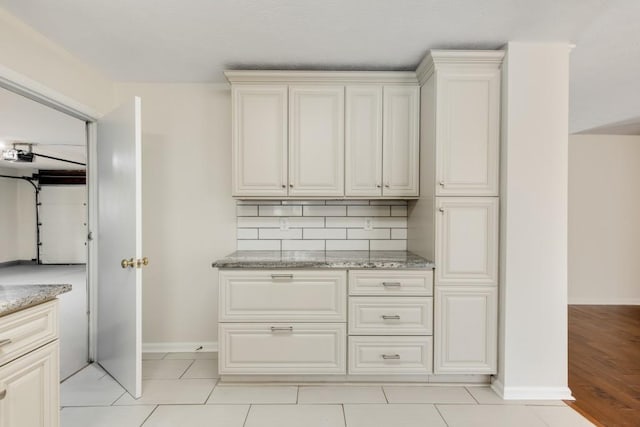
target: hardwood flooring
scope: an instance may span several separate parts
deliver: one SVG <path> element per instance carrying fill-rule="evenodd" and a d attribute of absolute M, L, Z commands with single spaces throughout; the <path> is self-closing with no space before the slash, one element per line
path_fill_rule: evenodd
<path fill-rule="evenodd" d="M 569 384 L 576 401 L 569 404 L 580 413 L 603 426 L 640 426 L 640 306 L 595 306 L 573 305 L 569 307 L 569 348 Z"/>

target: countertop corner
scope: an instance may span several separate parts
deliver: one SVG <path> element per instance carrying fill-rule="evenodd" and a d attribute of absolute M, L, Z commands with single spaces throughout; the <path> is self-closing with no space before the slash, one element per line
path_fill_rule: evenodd
<path fill-rule="evenodd" d="M 59 295 L 71 291 L 73 285 L 69 284 L 27 284 L 25 285 L 0 285 L 0 316 L 3 316 L 56 298 Z"/>

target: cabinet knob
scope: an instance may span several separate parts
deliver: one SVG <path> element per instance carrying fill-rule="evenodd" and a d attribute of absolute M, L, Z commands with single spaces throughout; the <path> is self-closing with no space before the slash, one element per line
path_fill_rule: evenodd
<path fill-rule="evenodd" d="M 388 184 L 385 184 L 385 188 L 390 188 L 390 184 L 386 183 Z"/>
<path fill-rule="evenodd" d="M 441 180 L 439 183 L 440 186 L 443 187 L 445 186 L 445 182 Z"/>
<path fill-rule="evenodd" d="M 446 210 L 442 207 L 441 206 L 438 210 L 442 213 L 446 212 L 444 211 Z"/>
<path fill-rule="evenodd" d="M 5 388 L 4 390 L 0 391 L 0 400 L 2 400 L 6 397 L 7 391 Z"/>
<path fill-rule="evenodd" d="M 289 187 L 292 188 L 295 186 L 293 184 L 289 184 Z"/>
<path fill-rule="evenodd" d="M 286 186 L 285 184 L 282 184 L 282 187 L 283 189 L 287 187 Z"/>
<path fill-rule="evenodd" d="M 379 184 L 376 185 L 377 188 L 381 188 L 381 185 Z"/>

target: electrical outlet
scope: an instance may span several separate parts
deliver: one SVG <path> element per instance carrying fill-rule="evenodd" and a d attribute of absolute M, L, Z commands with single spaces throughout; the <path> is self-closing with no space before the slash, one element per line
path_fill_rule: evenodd
<path fill-rule="evenodd" d="M 281 231 L 285 231 L 289 230 L 289 222 L 288 218 L 280 218 L 280 229 Z"/>
<path fill-rule="evenodd" d="M 369 231 L 373 229 L 372 220 L 372 218 L 365 218 L 364 221 L 364 230 L 365 230 Z"/>

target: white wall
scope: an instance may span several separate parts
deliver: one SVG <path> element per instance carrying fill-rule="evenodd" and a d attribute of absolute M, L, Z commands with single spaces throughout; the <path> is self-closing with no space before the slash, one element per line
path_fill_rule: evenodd
<path fill-rule="evenodd" d="M 211 345 L 217 341 L 217 271 L 211 267 L 212 261 L 235 250 L 235 203 L 231 196 L 231 120 L 230 89 L 225 85 L 191 84 L 118 84 L 116 90 L 119 101 L 135 95 L 142 97 L 143 155 L 143 253 L 150 258 L 150 265 L 143 270 L 143 344 L 158 343 L 161 347 L 170 342 L 173 348 L 195 345 Z"/>
<path fill-rule="evenodd" d="M 586 135 L 571 135 L 569 142 L 569 304 L 640 304 L 640 263 L 638 259 L 640 252 L 640 142 L 640 136 Z"/>
<path fill-rule="evenodd" d="M 36 257 L 35 207 L 34 188 L 27 182 L 23 180 L 0 178 L 0 263 L 23 260 L 30 260 Z M 22 169 L 0 168 L 0 174 L 15 176 L 30 176 L 33 171 Z"/>
<path fill-rule="evenodd" d="M 569 49 L 567 43 L 547 44 L 508 43 L 503 70 L 503 122 L 501 148 L 501 218 L 500 277 L 499 374 L 492 386 L 507 399 L 559 399 L 570 398 L 567 379 L 567 215 Z"/>
<path fill-rule="evenodd" d="M 0 59 L 0 71 L 9 70 L 17 73 L 86 106 L 103 113 L 109 111 L 113 105 L 113 83 L 101 73 L 87 65 L 0 7 L 0 51 L 3 55 Z"/>

